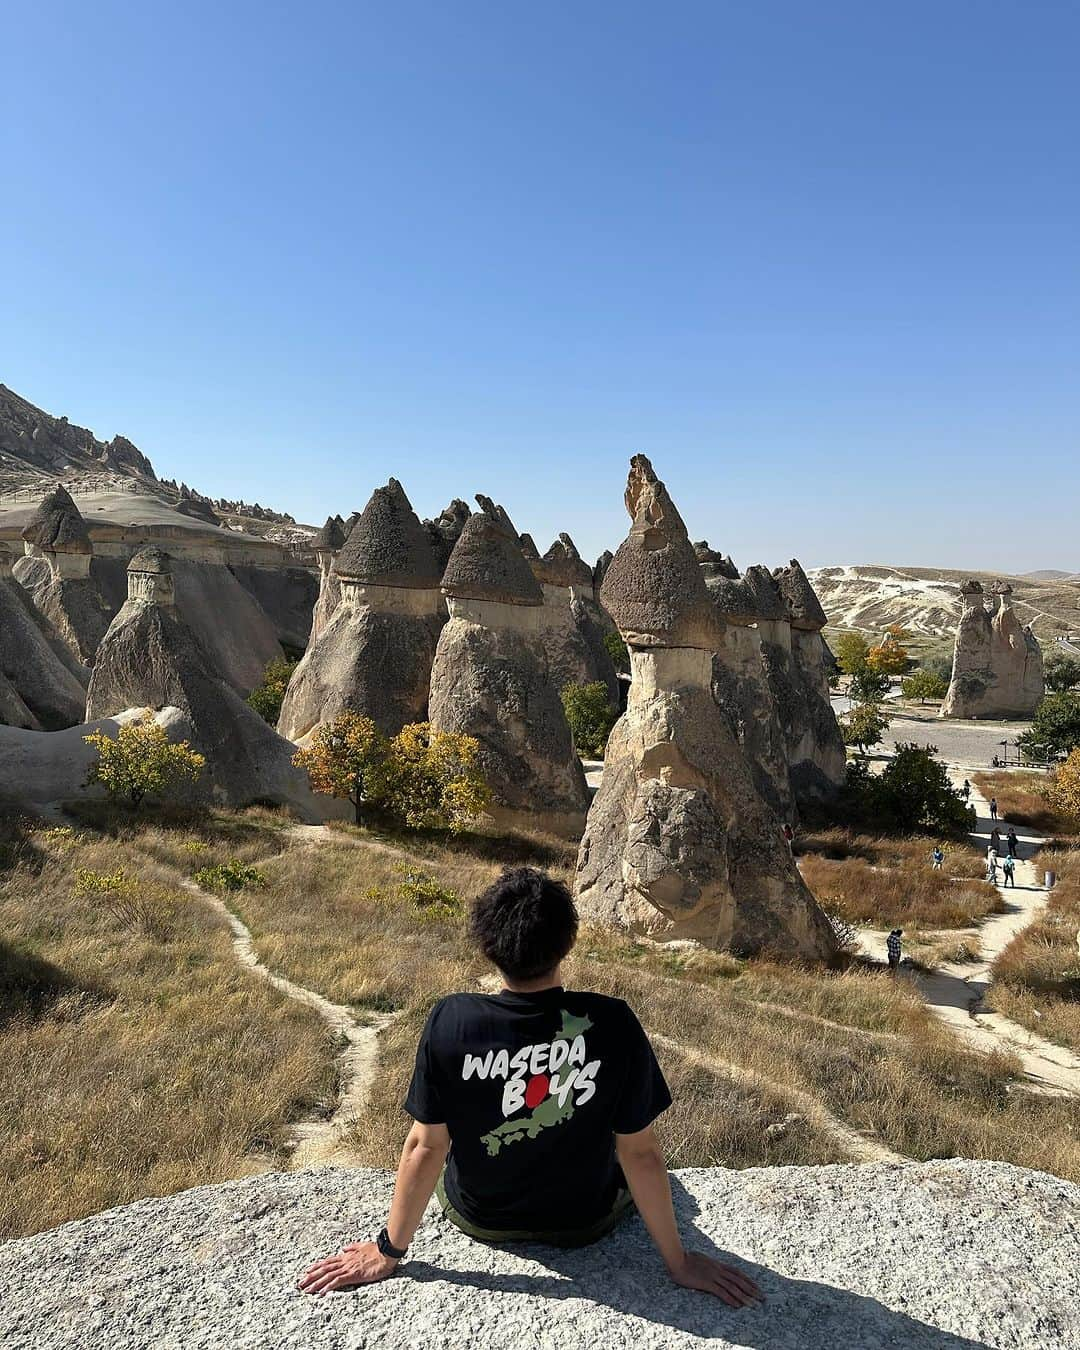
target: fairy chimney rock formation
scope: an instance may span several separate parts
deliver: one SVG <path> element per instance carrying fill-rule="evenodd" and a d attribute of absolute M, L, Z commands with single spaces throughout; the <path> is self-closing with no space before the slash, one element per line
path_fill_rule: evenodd
<path fill-rule="evenodd" d="M 320 819 L 324 810 L 308 788 L 305 774 L 292 765 L 293 746 L 275 733 L 219 675 L 205 649 L 174 603 L 172 559 L 158 548 L 147 548 L 134 555 L 127 568 L 129 597 L 111 623 L 99 647 L 87 695 L 86 720 L 109 717 L 130 709 L 178 709 L 193 747 L 206 757 L 206 769 L 195 791 L 226 804 L 241 805 L 256 801 L 269 801 L 291 806 L 309 819 Z"/>
<path fill-rule="evenodd" d="M 802 880 L 782 834 L 782 824 L 756 790 L 749 766 L 712 691 L 713 659 L 724 632 L 681 517 L 646 457 L 633 457 L 625 500 L 632 522 L 630 533 L 615 555 L 602 583 L 602 599 L 628 646 L 633 671 L 627 708 L 609 737 L 603 781 L 592 803 L 578 857 L 577 896 L 582 916 L 664 939 L 696 939 L 707 945 L 749 953 L 767 951 L 814 958 L 828 957 L 834 949 L 833 931 Z"/>
<path fill-rule="evenodd" d="M 787 612 L 790 628 L 789 642 L 797 696 L 788 714 L 787 726 L 789 765 L 796 800 L 802 804 L 831 797 L 843 783 L 846 770 L 846 754 L 842 736 L 830 700 L 827 651 L 821 632 L 828 620 L 817 595 L 799 562 L 793 558 L 786 567 L 777 569 L 774 575 Z"/>
<path fill-rule="evenodd" d="M 1031 717 L 1045 691 L 1042 649 L 1030 628 L 1021 625 L 1012 606 L 1012 586 L 1006 581 L 997 581 L 992 590 L 998 602 L 992 612 L 985 607 L 985 591 L 977 579 L 967 579 L 960 587 L 962 610 L 956 633 L 952 679 L 939 716 L 946 718 L 980 718 Z"/>
<path fill-rule="evenodd" d="M 575 838 L 580 834 L 587 802 L 587 788 L 555 683 L 551 677 L 545 648 L 548 632 L 543 591 L 519 545 L 517 534 L 504 509 L 477 495 L 482 509 L 466 521 L 441 581 L 450 616 L 439 638 L 431 680 L 430 719 L 436 729 L 470 735 L 478 741 L 483 772 L 493 792 L 493 816 L 500 823 L 546 829 Z"/>
<path fill-rule="evenodd" d="M 444 572 L 451 553 L 471 512 L 467 503 L 460 499 L 453 499 L 435 520 L 424 520 L 423 525 L 428 535 L 436 560 L 440 577 Z"/>
<path fill-rule="evenodd" d="M 319 591 L 312 614 L 312 623 L 309 642 L 313 642 L 328 623 L 340 599 L 340 588 L 334 569 L 334 562 L 346 539 L 344 524 L 339 516 L 328 516 L 327 520 L 311 541 L 311 546 L 316 555 L 319 571 Z"/>
<path fill-rule="evenodd" d="M 34 603 L 66 644 L 76 660 L 85 665 L 92 663 L 99 643 L 110 623 L 112 612 L 91 572 L 93 550 L 86 523 L 70 495 L 62 485 L 58 485 L 40 504 L 31 520 L 22 532 L 26 555 L 47 561 L 48 573 L 33 589 Z"/>
<path fill-rule="evenodd" d="M 328 621 L 311 643 L 289 682 L 278 723 L 281 734 L 296 742 L 308 736 L 321 722 L 331 721 L 347 709 L 372 718 L 384 734 L 395 734 L 403 725 L 426 719 L 431 668 L 443 611 L 439 588 L 439 569 L 431 544 L 400 483 L 393 478 L 375 491 L 332 564 L 341 596 Z"/>
<path fill-rule="evenodd" d="M 59 730 L 82 721 L 86 698 L 85 683 L 90 674 L 75 658 L 12 575 L 12 554 L 7 544 L 0 540 L 0 724 L 32 730 Z"/>
<path fill-rule="evenodd" d="M 92 547 L 86 523 L 70 495 L 62 485 L 58 486 L 43 499 L 27 526 L 21 531 L 27 553 L 40 553 L 47 557 L 56 577 L 79 578 L 88 576 L 92 554 Z"/>
<path fill-rule="evenodd" d="M 544 612 L 549 631 L 546 649 L 550 673 L 557 690 L 568 684 L 582 685 L 599 682 L 605 685 L 609 701 L 618 708 L 619 684 L 612 658 L 604 643 L 604 634 L 612 629 L 611 621 L 595 600 L 592 569 L 582 559 L 571 537 L 563 532 L 541 558 L 529 535 L 521 536 L 523 551 L 543 591 Z"/>

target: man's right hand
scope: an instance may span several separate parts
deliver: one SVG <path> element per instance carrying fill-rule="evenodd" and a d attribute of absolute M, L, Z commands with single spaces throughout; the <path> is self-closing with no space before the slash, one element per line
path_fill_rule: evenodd
<path fill-rule="evenodd" d="M 394 1273 L 398 1264 L 397 1260 L 383 1255 L 373 1241 L 348 1244 L 343 1250 L 312 1265 L 298 1282 L 298 1286 L 302 1291 L 312 1294 L 325 1294 L 333 1291 L 381 1281 Z"/>
<path fill-rule="evenodd" d="M 757 1306 L 765 1297 L 751 1279 L 734 1268 L 702 1253 L 686 1251 L 678 1267 L 669 1268 L 669 1273 L 676 1284 L 686 1288 L 702 1291 L 717 1296 L 730 1306 L 736 1308 Z"/>

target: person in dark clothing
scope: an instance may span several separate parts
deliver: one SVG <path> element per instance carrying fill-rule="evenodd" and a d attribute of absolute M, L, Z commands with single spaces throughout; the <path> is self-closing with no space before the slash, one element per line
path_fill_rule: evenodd
<path fill-rule="evenodd" d="M 1003 864 L 1004 881 L 1003 883 L 1006 887 L 1010 886 L 1015 887 L 1015 861 L 1011 853 L 1005 857 Z"/>
<path fill-rule="evenodd" d="M 992 831 L 990 837 L 990 847 L 996 852 L 1001 853 L 1001 835 L 999 829 L 995 827 Z"/>
<path fill-rule="evenodd" d="M 888 962 L 890 970 L 895 971 L 900 964 L 902 947 L 901 941 L 902 937 L 902 929 L 893 929 L 887 937 L 887 946 Z"/>
<path fill-rule="evenodd" d="M 544 1242 L 566 1247 L 587 1245 L 608 1233 L 636 1207 L 674 1283 L 715 1295 L 733 1307 L 755 1306 L 762 1296 L 753 1281 L 731 1266 L 683 1247 L 675 1217 L 667 1168 L 652 1125 L 672 1099 L 645 1032 L 630 1007 L 620 999 L 562 987 L 561 965 L 577 938 L 578 916 L 568 889 L 532 868 L 511 869 L 472 904 L 470 936 L 504 979 L 498 994 L 460 993 L 441 999 L 432 1009 L 417 1048 L 414 1073 L 403 1108 L 414 1119 L 402 1152 L 387 1222 L 374 1241 L 355 1242 L 308 1268 L 298 1285 L 314 1295 L 385 1279 L 397 1270 L 433 1193 L 437 1193 L 448 1221 L 484 1242 Z"/>
<path fill-rule="evenodd" d="M 1009 852 L 1014 859 L 1019 857 L 1018 838 L 1014 827 L 1010 826 L 1008 830 L 1006 838 Z"/>
<path fill-rule="evenodd" d="M 991 819 L 996 821 L 998 817 L 998 806 L 996 796 L 991 798 L 990 803 L 989 803 Z"/>

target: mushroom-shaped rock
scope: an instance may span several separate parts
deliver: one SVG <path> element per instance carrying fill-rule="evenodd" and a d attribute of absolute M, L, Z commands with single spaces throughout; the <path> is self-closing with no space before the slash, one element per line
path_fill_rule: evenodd
<path fill-rule="evenodd" d="M 710 548 L 707 541 L 702 540 L 693 544 L 695 555 L 701 567 L 707 583 L 711 584 L 714 580 L 723 579 L 735 581 L 739 580 L 740 574 L 732 559 L 718 551 Z"/>
<path fill-rule="evenodd" d="M 460 499 L 453 499 L 435 520 L 424 520 L 423 525 L 435 555 L 440 575 L 444 572 L 451 553 L 471 512 L 467 503 Z"/>
<path fill-rule="evenodd" d="M 130 596 L 110 625 L 99 647 L 87 696 L 86 719 L 110 717 L 130 708 L 177 709 L 184 716 L 193 746 L 207 758 L 206 770 L 197 790 L 231 806 L 270 800 L 293 808 L 310 820 L 323 817 L 325 809 L 309 790 L 304 773 L 292 766 L 293 745 L 282 738 L 217 674 L 202 644 L 184 621 L 178 609 L 142 582 L 171 580 L 168 558 L 155 548 L 137 554 L 128 570 Z"/>
<path fill-rule="evenodd" d="M 74 725 L 82 720 L 86 697 L 85 685 L 90 673 L 72 655 L 47 618 L 37 610 L 27 593 L 11 574 L 12 555 L 7 543 L 0 541 L 0 724 L 35 729 L 56 730 Z"/>
<path fill-rule="evenodd" d="M 311 539 L 311 548 L 316 552 L 323 552 L 336 553 L 345 544 L 345 537 L 343 523 L 339 517 L 333 516 L 328 516 L 323 526 Z"/>
<path fill-rule="evenodd" d="M 507 604 L 529 606 L 542 604 L 542 590 L 520 548 L 516 533 L 495 511 L 486 509 L 472 515 L 465 524 L 451 555 L 442 578 L 442 594 L 458 599 L 487 600 Z"/>
<path fill-rule="evenodd" d="M 91 540 L 85 521 L 67 490 L 60 484 L 42 500 L 32 518 L 22 532 L 23 539 L 45 553 L 92 554 Z"/>
<path fill-rule="evenodd" d="M 962 608 L 955 639 L 953 667 L 949 689 L 940 711 L 941 717 L 976 718 L 1030 717 L 1046 691 L 1042 650 L 1031 629 L 1022 627 L 1012 605 L 1012 585 L 1006 580 L 997 580 L 991 589 L 998 602 L 991 612 L 984 605 L 985 592 L 980 582 L 972 577 L 960 586 Z"/>
<path fill-rule="evenodd" d="M 613 553 L 609 550 L 604 550 L 598 557 L 593 569 L 593 577 L 594 593 L 598 596 L 605 575 L 613 559 Z"/>
<path fill-rule="evenodd" d="M 827 617 L 805 572 L 797 560 L 792 559 L 786 567 L 777 569 L 775 574 L 782 594 L 787 603 L 793 629 L 820 631 L 827 624 Z"/>
<path fill-rule="evenodd" d="M 431 680 L 430 719 L 436 729 L 468 734 L 479 741 L 481 766 L 493 793 L 492 814 L 499 823 L 547 829 L 576 838 L 580 834 L 587 802 L 587 788 L 552 673 L 547 641 L 550 629 L 543 592 L 520 548 L 517 535 L 506 517 L 491 503 L 467 520 L 444 573 L 442 589 L 448 600 L 450 616 L 439 638 Z M 569 612 L 563 592 L 560 607 Z"/>
<path fill-rule="evenodd" d="M 404 724 L 425 720 L 432 661 L 444 613 L 439 590 L 438 565 L 428 536 L 397 480 L 391 478 L 386 486 L 376 490 L 324 578 L 317 608 L 330 610 L 329 617 L 314 624 L 314 636 L 292 676 L 283 701 L 278 727 L 281 734 L 295 741 L 308 737 L 322 721 L 331 721 L 346 710 L 371 717 L 385 734 L 395 734 Z"/>
<path fill-rule="evenodd" d="M 683 521 L 645 455 L 633 456 L 624 500 L 633 523 L 629 534 L 615 554 L 603 577 L 600 600 L 630 647 L 693 647 L 711 651 L 717 639 L 717 623 L 706 585 Z"/>
<path fill-rule="evenodd" d="M 582 559 L 569 535 L 563 532 L 543 557 L 529 558 L 533 574 L 541 584 L 544 602 L 544 616 L 548 631 L 544 643 L 550 673 L 556 688 L 562 690 L 567 684 L 584 685 L 600 682 L 605 685 L 610 704 L 618 709 L 620 697 L 619 681 L 611 655 L 605 644 L 605 634 L 614 630 L 611 622 L 594 598 L 592 570 Z M 522 536 L 522 540 L 532 545 L 530 536 Z"/>
<path fill-rule="evenodd" d="M 603 594 L 630 650 L 632 673 L 627 709 L 609 736 L 602 783 L 592 803 L 578 856 L 577 895 L 581 915 L 662 939 L 691 939 L 744 952 L 772 951 L 813 958 L 830 956 L 835 946 L 831 927 L 802 881 L 782 832 L 782 823 L 758 793 L 750 767 L 713 692 L 714 656 L 725 630 L 712 609 L 701 570 L 680 517 L 646 459 L 632 459 L 626 502 L 632 521 L 630 536 L 617 552 L 604 581 Z M 649 604 L 648 579 L 660 592 L 663 605 Z M 689 598 L 672 589 L 675 578 L 685 578 Z M 707 621 L 697 613 L 703 605 L 711 610 Z"/>
<path fill-rule="evenodd" d="M 562 532 L 541 559 L 533 561 L 533 572 L 543 584 L 567 588 L 572 586 L 582 590 L 592 587 L 592 571 L 582 559 L 570 536 Z"/>
<path fill-rule="evenodd" d="M 420 589 L 429 589 L 438 584 L 439 571 L 429 539 L 399 482 L 391 477 L 385 487 L 376 489 L 337 557 L 334 569 L 340 578 L 381 586 Z"/>

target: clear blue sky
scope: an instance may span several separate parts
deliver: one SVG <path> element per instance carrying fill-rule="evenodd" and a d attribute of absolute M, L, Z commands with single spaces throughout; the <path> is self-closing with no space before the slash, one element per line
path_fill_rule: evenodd
<path fill-rule="evenodd" d="M 495 496 L 543 547 L 567 528 L 588 556 L 626 534 L 621 497 L 629 454 L 649 453 L 692 530 L 746 563 L 883 561 L 997 568 L 1080 567 L 1075 525 L 1080 486 L 1080 9 L 1073 1 L 905 0 L 904 4 L 735 2 L 422 3 L 39 3 L 6 8 L 0 118 L 5 207 L 0 215 L 0 380 L 56 414 L 137 443 L 158 467 L 214 495 L 254 497 L 312 521 L 357 507 L 392 473 L 423 516 L 479 490 Z"/>

